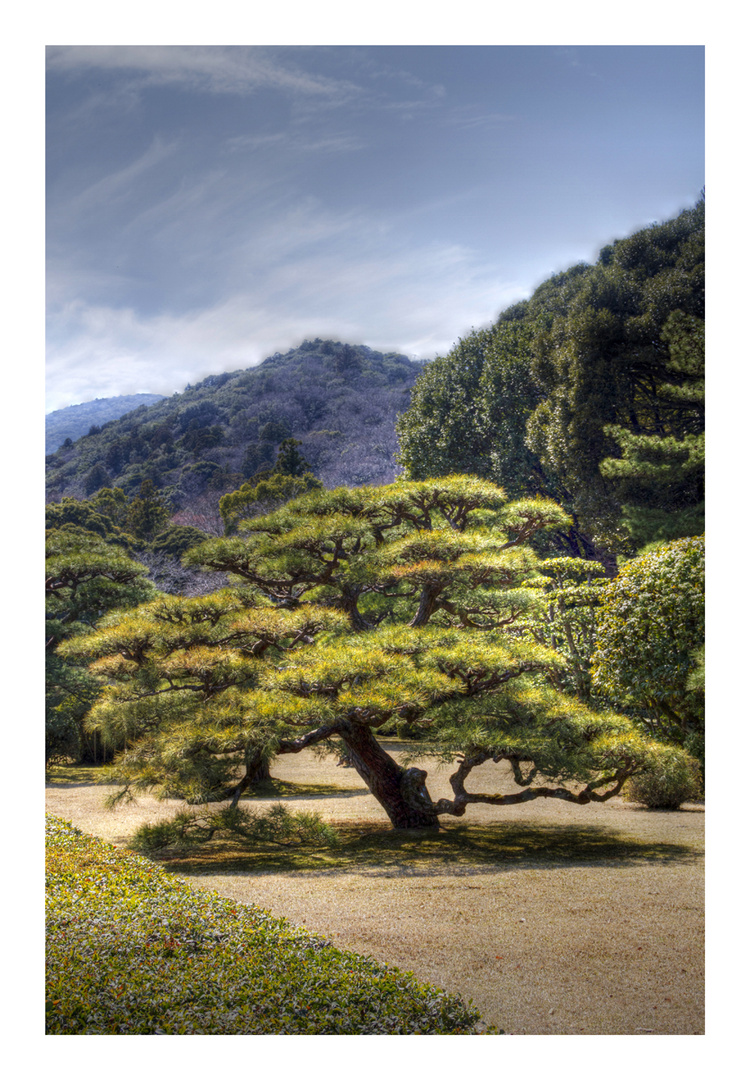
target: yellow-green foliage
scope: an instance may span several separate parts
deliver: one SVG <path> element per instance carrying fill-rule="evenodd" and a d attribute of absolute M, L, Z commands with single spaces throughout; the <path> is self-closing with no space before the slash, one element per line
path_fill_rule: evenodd
<path fill-rule="evenodd" d="M 194 890 L 144 858 L 85 835 L 60 818 L 47 817 L 47 1034 L 98 1034 L 331 1034 L 476 1034 L 480 1015 L 451 994 L 418 982 L 413 975 L 336 948 L 308 932 L 253 906 L 246 906 L 203 890 Z"/>
<path fill-rule="evenodd" d="M 459 802 L 436 811 L 425 786 L 414 803 L 410 785 L 419 782 L 377 746 L 375 730 L 412 731 L 430 739 L 430 752 L 472 756 L 472 764 L 502 756 L 515 768 L 521 760 L 548 777 L 611 786 L 606 797 L 614 796 L 643 759 L 643 738 L 620 717 L 586 712 L 582 702 L 562 693 L 573 653 L 569 640 L 574 621 L 565 621 L 567 656 L 556 635 L 535 632 L 553 574 L 563 581 L 589 571 L 564 559 L 545 569 L 527 544 L 538 529 L 562 527 L 566 514 L 547 499 L 523 499 L 505 507 L 502 489 L 472 476 L 442 479 L 398 482 L 382 488 L 312 492 L 266 516 L 244 523 L 245 536 L 212 541 L 192 551 L 190 559 L 238 575 L 246 584 L 208 598 L 157 600 L 103 626 L 75 649 L 89 649 L 93 674 L 106 684 L 88 720 L 113 746 L 123 747 L 112 778 L 135 790 L 151 787 L 163 796 L 182 796 L 190 802 L 238 800 L 273 758 L 338 738 L 348 747 L 355 767 L 398 827 L 437 827 L 437 813 L 464 812 Z M 568 789 L 553 796 L 579 798 Z M 544 687 L 544 700 L 528 696 Z"/>

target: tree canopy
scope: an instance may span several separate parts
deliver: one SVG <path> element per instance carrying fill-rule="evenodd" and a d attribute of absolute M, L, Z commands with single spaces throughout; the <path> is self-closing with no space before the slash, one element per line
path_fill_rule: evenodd
<path fill-rule="evenodd" d="M 629 777 L 659 757 L 660 747 L 643 736 L 625 716 L 592 708 L 559 687 L 567 659 L 533 634 L 531 627 L 545 596 L 533 583 L 539 563 L 528 542 L 540 530 L 566 528 L 568 515 L 549 499 L 529 498 L 508 502 L 499 486 L 472 476 L 451 476 L 440 480 L 399 482 L 383 487 L 312 492 L 267 515 L 246 520 L 237 536 L 211 540 L 187 552 L 186 561 L 229 574 L 234 586 L 202 598 L 160 597 L 127 613 L 106 617 L 94 632 L 61 645 L 66 656 L 93 660 L 90 671 L 103 687 L 87 723 L 112 744 L 129 746 L 115 760 L 113 776 L 128 790 L 151 789 L 197 802 L 241 797 L 264 761 L 309 747 L 344 743 L 351 761 L 396 828 L 436 828 L 441 815 L 461 816 L 472 802 L 509 805 L 549 796 L 583 804 L 613 797 Z M 457 764 L 450 780 L 453 798 L 431 799 L 424 770 L 399 765 L 377 739 L 377 732 L 418 732 L 423 753 Z M 490 761 L 510 768 L 518 789 L 513 794 L 467 791 L 466 780 L 474 768 Z"/>
<path fill-rule="evenodd" d="M 421 479 L 463 470 L 503 485 L 513 497 L 538 494 L 558 500 L 571 515 L 573 529 L 555 536 L 557 548 L 568 555 L 600 559 L 613 575 L 615 553 L 627 554 L 650 541 L 700 533 L 703 527 L 704 201 L 670 221 L 644 229 L 603 249 L 595 266 L 581 264 L 548 279 L 526 300 L 502 313 L 493 327 L 466 335 L 447 355 L 430 363 L 415 384 L 410 407 L 399 419 L 400 459 L 409 478 Z"/>

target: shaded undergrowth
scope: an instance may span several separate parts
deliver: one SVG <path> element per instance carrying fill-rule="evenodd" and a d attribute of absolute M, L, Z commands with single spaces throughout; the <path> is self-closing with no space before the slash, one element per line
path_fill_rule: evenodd
<path fill-rule="evenodd" d="M 645 863 L 690 862 L 699 856 L 690 845 L 624 838 L 614 831 L 595 825 L 534 826 L 523 824 L 447 824 L 439 830 L 390 830 L 377 823 L 335 824 L 340 843 L 334 849 L 313 851 L 303 848 L 280 850 L 259 844 L 251 849 L 234 839 L 211 842 L 194 849 L 166 848 L 152 856 L 182 874 L 282 872 L 338 873 L 354 871 L 375 876 L 428 876 L 450 873 L 485 873 L 522 868 L 553 869 L 560 867 L 606 865 L 616 867 Z"/>
<path fill-rule="evenodd" d="M 625 835 L 600 824 L 537 825 L 526 822 L 465 822 L 442 818 L 440 830 L 391 830 L 385 821 L 333 822 L 339 841 L 335 848 L 323 850 L 304 846 L 279 849 L 278 845 L 224 837 L 196 845 L 171 845 L 149 855 L 179 873 L 192 874 L 309 872 L 333 874 L 352 871 L 378 876 L 414 875 L 427 876 L 449 873 L 459 867 L 462 873 L 486 873 L 525 867 L 552 870 L 559 867 L 603 865 L 617 867 L 691 862 L 700 857 L 693 846 Z M 366 797 L 368 791 L 352 776 L 353 786 L 311 782 L 299 783 L 271 778 L 241 802 L 250 809 L 256 801 L 278 798 L 286 802 L 305 799 Z M 99 781 L 102 771 L 74 766 L 54 766 L 48 782 L 62 786 L 86 786 Z"/>

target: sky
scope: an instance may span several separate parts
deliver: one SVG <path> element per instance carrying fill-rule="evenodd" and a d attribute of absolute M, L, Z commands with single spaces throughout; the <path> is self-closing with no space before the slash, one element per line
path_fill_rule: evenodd
<path fill-rule="evenodd" d="M 174 393 L 212 373 L 245 368 L 312 337 L 332 338 L 421 358 L 443 355 L 472 328 L 484 326 L 554 273 L 581 261 L 592 262 L 607 242 L 694 205 L 704 185 L 704 49 L 700 46 L 86 46 L 49 46 L 46 51 L 47 410 L 120 393 Z"/>

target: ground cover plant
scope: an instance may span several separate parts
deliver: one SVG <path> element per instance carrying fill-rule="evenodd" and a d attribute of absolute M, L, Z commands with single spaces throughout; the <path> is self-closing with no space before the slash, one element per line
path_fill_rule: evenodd
<path fill-rule="evenodd" d="M 480 1015 L 456 996 L 420 983 L 410 974 L 329 945 L 320 938 L 258 908 L 189 887 L 144 858 L 86 835 L 61 818 L 47 815 L 47 1034 L 479 1034 Z"/>

